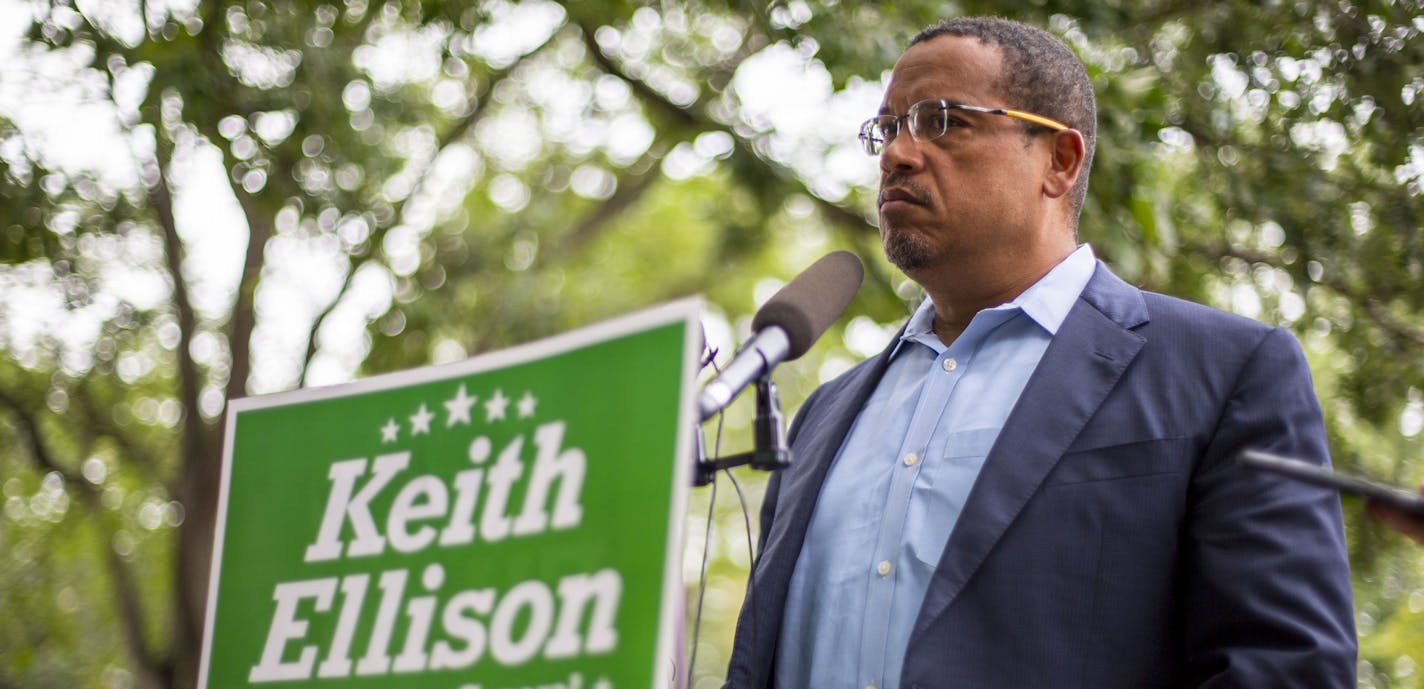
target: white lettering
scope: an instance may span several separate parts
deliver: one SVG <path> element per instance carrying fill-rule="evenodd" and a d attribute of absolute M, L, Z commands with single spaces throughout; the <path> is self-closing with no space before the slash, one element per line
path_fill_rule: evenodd
<path fill-rule="evenodd" d="M 621 595 L 622 579 L 614 569 L 604 569 L 589 575 L 584 574 L 567 576 L 558 582 L 559 614 L 557 625 L 544 650 L 544 656 L 548 658 L 567 658 L 581 653 L 601 653 L 611 651 L 616 647 L 618 637 L 614 619 Z M 592 604 L 586 634 L 581 627 L 585 611 Z"/>
<path fill-rule="evenodd" d="M 530 659 L 542 645 L 551 627 L 553 602 L 549 588 L 541 581 L 532 580 L 521 583 L 510 589 L 496 607 L 490 626 L 490 652 L 496 661 L 507 666 L 520 664 Z M 530 617 L 524 628 L 523 638 L 517 640 L 513 639 L 515 621 L 527 607 Z"/>
<path fill-rule="evenodd" d="M 482 468 L 464 470 L 456 474 L 454 481 L 456 499 L 447 527 L 441 532 L 439 542 L 441 546 L 461 545 L 471 543 L 475 536 L 473 514 L 477 505 L 478 491 L 485 472 Z M 481 436 L 471 442 L 467 452 L 468 459 L 475 464 L 483 464 L 491 453 L 491 444 L 487 437 Z"/>
<path fill-rule="evenodd" d="M 307 547 L 304 560 L 308 563 L 335 559 L 341 556 L 343 542 L 341 538 L 342 525 L 349 520 L 355 537 L 347 550 L 350 557 L 379 554 L 383 549 L 385 541 L 377 529 L 370 512 L 370 502 L 390 481 L 395 475 L 407 467 L 410 457 L 409 451 L 379 456 L 375 460 L 372 472 L 373 476 L 359 491 L 355 491 L 355 480 L 366 472 L 366 459 L 343 460 L 332 464 L 328 472 L 332 485 L 316 542 Z"/>
<path fill-rule="evenodd" d="M 522 454 L 526 437 L 516 435 L 498 454 L 498 460 L 488 463 L 494 450 L 488 436 L 475 437 L 466 451 L 473 468 L 468 468 L 447 479 L 435 474 L 420 474 L 393 488 L 394 479 L 411 465 L 410 451 L 379 455 L 373 460 L 351 459 L 334 462 L 327 471 L 331 486 L 316 537 L 305 549 L 304 560 L 308 563 L 376 555 L 385 552 L 387 544 L 399 553 L 419 553 L 437 542 L 445 548 L 473 543 L 478 534 L 486 543 L 576 527 L 582 520 L 581 494 L 587 469 L 587 457 L 579 447 L 564 448 L 566 423 L 558 420 L 538 427 L 533 434 L 534 456 L 527 472 Z M 511 504 L 520 481 L 527 478 L 521 506 Z M 393 494 L 384 513 L 384 495 Z"/>
<path fill-rule="evenodd" d="M 337 578 L 320 579 L 277 584 L 273 596 L 277 606 L 259 664 L 250 669 L 248 682 L 263 682 L 309 678 L 319 649 L 315 646 L 303 646 L 296 661 L 282 663 L 282 657 L 289 642 L 305 637 L 309 625 L 307 621 L 296 617 L 298 604 L 304 598 L 315 598 L 315 611 L 322 612 L 329 610 L 337 583 Z"/>
<path fill-rule="evenodd" d="M 495 593 L 493 589 L 466 590 L 452 597 L 442 613 L 442 629 L 453 638 L 465 642 L 465 649 L 457 651 L 451 644 L 444 641 L 436 642 L 431 652 L 430 669 L 462 669 L 473 665 L 484 652 L 486 640 L 485 628 L 478 619 L 464 613 L 469 612 L 484 616 L 489 614 L 494 607 Z"/>
<path fill-rule="evenodd" d="M 388 516 L 387 523 L 387 536 L 394 550 L 406 553 L 417 552 L 432 543 L 436 536 L 436 530 L 429 525 L 421 526 L 412 533 L 408 528 L 412 522 L 444 517 L 448 504 L 448 494 L 445 485 L 436 476 L 426 475 L 415 478 L 405 485 L 397 495 Z"/>
<path fill-rule="evenodd" d="M 406 570 L 389 570 L 382 573 L 379 583 L 382 595 L 373 631 L 367 646 L 367 652 L 357 665 L 356 673 L 363 676 L 384 674 L 388 672 L 390 661 L 388 651 L 407 576 Z"/>
<path fill-rule="evenodd" d="M 348 677 L 351 672 L 350 650 L 354 633 L 369 581 L 369 576 L 364 574 L 346 576 L 341 583 L 343 601 L 331 647 L 325 659 L 317 670 L 318 677 L 325 678 Z"/>
<path fill-rule="evenodd" d="M 560 485 L 553 513 L 552 528 L 556 530 L 571 528 L 581 521 L 582 513 L 579 501 L 586 467 L 586 458 L 583 452 L 576 448 L 560 452 L 565 428 L 564 422 L 552 422 L 539 427 L 535 433 L 535 442 L 538 448 L 534 467 L 531 473 L 529 488 L 524 500 L 522 512 L 513 525 L 513 534 L 520 535 L 544 532 L 550 525 L 549 515 L 545 508 L 551 483 L 557 478 Z"/>
<path fill-rule="evenodd" d="M 319 656 L 326 655 L 316 670 L 321 679 L 338 679 L 353 675 L 352 644 L 357 637 L 366 639 L 365 654 L 353 663 L 355 676 L 366 677 L 434 670 L 463 670 L 477 665 L 486 655 L 501 666 L 537 665 L 540 656 L 548 660 L 614 652 L 620 636 L 616 627 L 623 580 L 614 568 L 565 576 L 550 584 L 532 579 L 515 584 L 501 596 L 493 588 L 461 590 L 448 597 L 439 595 L 447 577 L 442 564 L 427 564 L 419 581 L 425 593 L 407 598 L 408 569 L 394 569 L 375 574 L 362 574 L 277 584 L 274 591 L 275 610 L 259 662 L 248 670 L 251 683 L 310 679 Z M 313 625 L 330 633 L 327 642 L 307 638 Z M 380 590 L 379 603 L 367 595 L 374 577 Z M 339 586 L 342 598 L 339 611 L 332 611 Z M 390 657 L 396 643 L 401 644 L 399 656 Z M 367 604 L 377 607 L 372 616 Z"/>
<path fill-rule="evenodd" d="M 393 671 L 399 673 L 415 672 L 425 669 L 427 657 L 424 651 L 436 605 L 436 596 L 421 596 L 410 600 L 406 608 L 406 613 L 410 623 L 402 653 L 394 660 Z M 429 564 L 422 575 L 422 583 L 427 592 L 433 593 L 441 587 L 445 576 L 443 567 L 438 564 Z"/>
<path fill-rule="evenodd" d="M 519 457 L 522 448 L 523 436 L 515 438 L 501 453 L 498 460 L 488 472 L 487 477 L 488 491 L 480 528 L 483 539 L 488 542 L 496 542 L 504 539 L 509 533 L 512 520 L 506 514 L 512 485 L 523 474 L 523 465 Z"/>

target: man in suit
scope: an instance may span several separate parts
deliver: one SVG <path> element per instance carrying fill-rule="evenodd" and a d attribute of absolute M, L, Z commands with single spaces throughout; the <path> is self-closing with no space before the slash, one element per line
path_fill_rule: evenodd
<path fill-rule="evenodd" d="M 791 436 L 794 464 L 769 482 L 762 512 L 760 550 L 737 629 L 727 686 L 740 689 L 973 687 L 977 689 L 1197 687 L 1353 687 L 1356 648 L 1338 497 L 1332 493 L 1243 468 L 1233 458 L 1246 447 L 1328 462 L 1321 414 L 1299 344 L 1280 329 L 1129 287 L 1075 242 L 1094 147 L 1096 106 L 1085 69 L 1065 46 L 1041 30 L 1000 19 L 956 19 L 925 29 L 897 61 L 878 116 L 865 123 L 861 139 L 880 162 L 879 225 L 887 257 L 926 290 L 929 297 L 886 350 L 817 390 L 800 409 Z"/>

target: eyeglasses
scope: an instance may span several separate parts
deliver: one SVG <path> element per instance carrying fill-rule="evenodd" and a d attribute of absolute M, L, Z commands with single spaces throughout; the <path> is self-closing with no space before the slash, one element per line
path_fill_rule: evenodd
<path fill-rule="evenodd" d="M 913 104 L 904 115 L 881 114 L 862 123 L 859 138 L 866 153 L 870 155 L 879 155 L 899 134 L 901 120 L 908 122 L 910 134 L 915 141 L 932 141 L 942 136 L 952 127 L 964 125 L 948 114 L 956 110 L 1005 116 L 1029 122 L 1057 131 L 1070 130 L 1070 126 L 1046 117 L 1018 110 L 999 108 L 989 108 L 953 103 L 943 100 L 926 100 Z"/>

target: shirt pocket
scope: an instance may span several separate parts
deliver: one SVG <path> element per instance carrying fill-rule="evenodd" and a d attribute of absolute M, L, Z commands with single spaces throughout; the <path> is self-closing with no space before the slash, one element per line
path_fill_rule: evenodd
<path fill-rule="evenodd" d="M 932 451 L 932 456 L 922 467 L 912 493 L 905 538 L 914 557 L 931 568 L 937 565 L 950 534 L 962 511 L 971 489 L 1000 433 L 1000 427 L 987 427 L 946 434 L 944 443 Z"/>
<path fill-rule="evenodd" d="M 997 439 L 1002 429 L 1001 427 L 988 427 L 984 428 L 973 429 L 947 434 L 942 456 L 949 460 L 957 460 L 978 458 L 980 466 Z"/>

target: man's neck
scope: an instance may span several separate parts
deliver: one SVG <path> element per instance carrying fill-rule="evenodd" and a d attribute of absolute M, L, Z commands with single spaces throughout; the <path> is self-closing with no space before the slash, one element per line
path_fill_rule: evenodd
<path fill-rule="evenodd" d="M 1037 262 L 1031 269 L 1021 266 L 1013 272 L 995 269 L 972 271 L 935 271 L 935 275 L 922 280 L 912 276 L 926 291 L 933 303 L 935 312 L 931 327 L 936 336 L 947 346 L 953 343 L 978 312 L 1013 301 L 1041 279 L 1072 252 L 1075 247 L 1071 245 L 1055 258 Z M 932 277 L 951 275 L 950 279 L 936 280 Z"/>
<path fill-rule="evenodd" d="M 1029 282 L 1016 291 L 1006 291 L 999 297 L 961 299 L 951 299 L 946 297 L 943 292 L 929 294 L 934 306 L 934 314 L 931 326 L 932 332 L 947 346 L 951 345 L 966 328 L 975 315 L 979 312 L 1011 301 L 1029 287 L 1033 282 Z"/>

